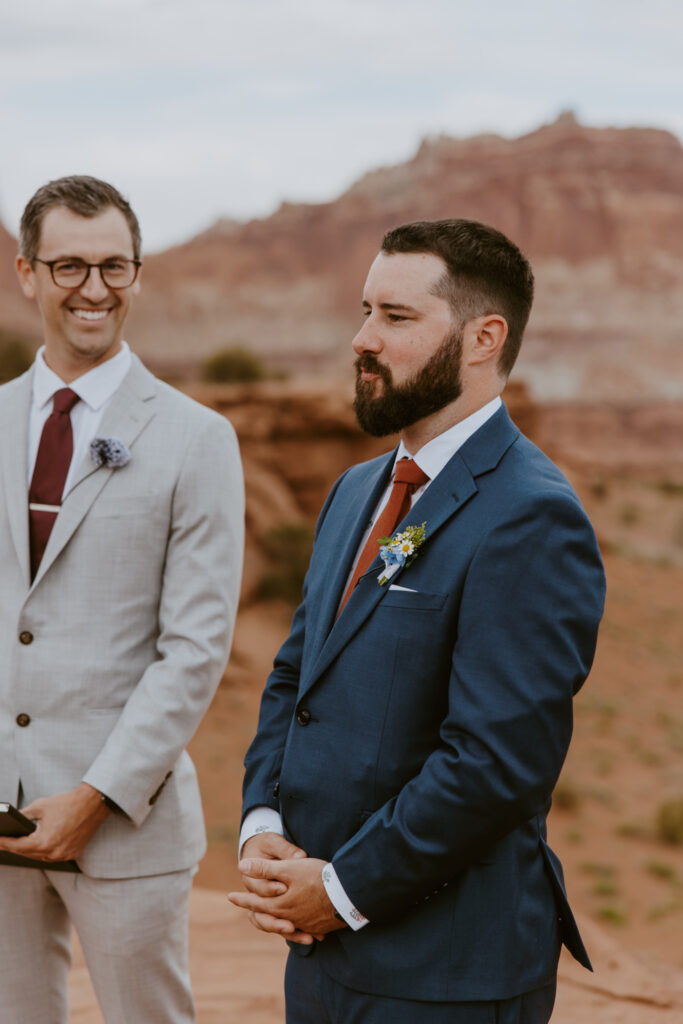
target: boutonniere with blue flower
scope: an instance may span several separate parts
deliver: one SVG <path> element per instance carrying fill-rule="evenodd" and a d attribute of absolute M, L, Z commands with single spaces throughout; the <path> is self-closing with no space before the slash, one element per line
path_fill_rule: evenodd
<path fill-rule="evenodd" d="M 126 465 L 131 459 L 131 453 L 125 442 L 116 437 L 94 438 L 90 443 L 90 454 L 97 468 L 104 466 L 108 468 L 120 468 Z"/>
<path fill-rule="evenodd" d="M 377 578 L 380 585 L 385 585 L 401 567 L 409 565 L 417 557 L 418 549 L 424 542 L 426 538 L 426 521 L 419 526 L 408 526 L 401 532 L 390 538 L 386 537 L 379 540 L 381 558 L 384 562 L 384 568 Z"/>

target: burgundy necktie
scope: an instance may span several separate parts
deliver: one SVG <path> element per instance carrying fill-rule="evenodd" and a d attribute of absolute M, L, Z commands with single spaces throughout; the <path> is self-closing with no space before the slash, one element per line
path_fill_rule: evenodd
<path fill-rule="evenodd" d="M 402 458 L 396 464 L 393 487 L 388 501 L 374 525 L 360 556 L 339 610 L 341 612 L 359 579 L 367 570 L 379 553 L 378 541 L 384 537 L 389 537 L 410 509 L 412 496 L 418 488 L 427 483 L 430 479 L 412 459 Z"/>
<path fill-rule="evenodd" d="M 53 410 L 44 425 L 38 450 L 29 492 L 31 579 L 35 577 L 61 504 L 62 496 L 73 453 L 73 436 L 69 413 L 80 397 L 67 387 L 56 391 L 53 400 Z"/>

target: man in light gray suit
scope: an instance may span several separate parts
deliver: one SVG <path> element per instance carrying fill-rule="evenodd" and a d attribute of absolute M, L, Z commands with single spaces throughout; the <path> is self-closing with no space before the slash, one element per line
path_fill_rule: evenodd
<path fill-rule="evenodd" d="M 0 849 L 46 862 L 43 869 L 0 864 L 0 1018 L 4 1024 L 66 1024 L 70 926 L 77 929 L 106 1024 L 185 1024 L 195 1019 L 187 967 L 187 912 L 192 878 L 206 845 L 196 773 L 185 749 L 214 694 L 228 655 L 238 597 L 243 549 L 243 486 L 236 438 L 229 422 L 154 378 L 129 350 L 121 335 L 132 298 L 139 288 L 140 232 L 133 210 L 112 185 L 81 175 L 48 183 L 29 201 L 22 220 L 17 268 L 23 292 L 41 309 L 45 343 L 27 374 L 0 388 L 0 640 L 4 656 L 0 679 L 0 800 L 17 803 L 38 828 L 29 837 L 0 840 Z M 81 873 L 51 870 L 50 863 L 76 859 Z"/>

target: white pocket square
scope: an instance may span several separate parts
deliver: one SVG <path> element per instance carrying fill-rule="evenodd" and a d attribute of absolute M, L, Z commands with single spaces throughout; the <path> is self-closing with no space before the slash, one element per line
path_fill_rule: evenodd
<path fill-rule="evenodd" d="M 418 592 L 412 588 L 403 587 L 398 585 L 390 585 L 388 590 L 407 592 L 414 593 Z"/>

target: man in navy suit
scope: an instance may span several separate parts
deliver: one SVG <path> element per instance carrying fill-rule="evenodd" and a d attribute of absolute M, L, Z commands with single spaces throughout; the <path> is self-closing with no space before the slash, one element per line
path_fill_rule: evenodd
<path fill-rule="evenodd" d="M 498 231 L 473 221 L 447 220 L 404 225 L 388 233 L 368 275 L 363 296 L 364 322 L 352 345 L 357 356 L 356 412 L 362 428 L 377 436 L 400 432 L 398 450 L 347 471 L 335 484 L 321 512 L 303 598 L 264 692 L 257 734 L 247 756 L 240 867 L 247 891 L 230 895 L 258 928 L 281 934 L 292 943 L 285 980 L 289 1023 L 546 1024 L 553 1008 L 560 945 L 591 967 L 565 895 L 561 866 L 546 842 L 546 817 L 572 732 L 572 699 L 590 671 L 604 599 L 604 576 L 594 533 L 576 495 L 565 477 L 512 423 L 499 397 L 519 350 L 533 295 L 532 269 L 516 246 Z"/>

